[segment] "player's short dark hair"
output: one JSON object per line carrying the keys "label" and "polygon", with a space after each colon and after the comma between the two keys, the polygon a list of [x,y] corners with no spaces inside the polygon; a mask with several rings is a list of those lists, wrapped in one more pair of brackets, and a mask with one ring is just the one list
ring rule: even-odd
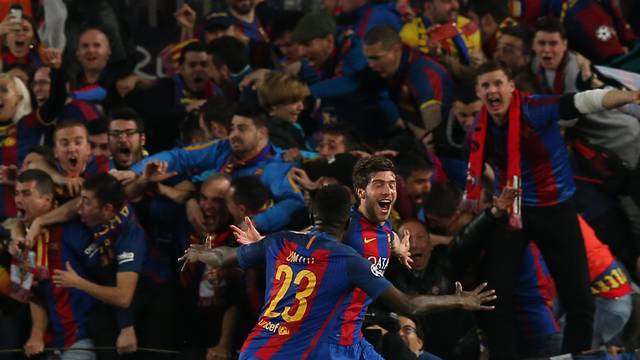
{"label": "player's short dark hair", "polygon": [[253,122],[256,128],[266,128],[267,124],[267,114],[263,107],[256,104],[248,103],[238,103],[234,110],[233,115],[238,116],[244,117],[252,119]]}
{"label": "player's short dark hair", "polygon": [[357,141],[352,129],[348,128],[342,124],[336,123],[326,125],[322,128],[321,133],[326,134],[330,134],[336,136],[341,136],[343,137],[346,149],[348,151],[356,150],[358,146]]}
{"label": "player's short dark hair", "polygon": [[231,185],[234,189],[233,200],[236,204],[245,206],[250,213],[255,213],[261,210],[271,199],[271,195],[269,190],[265,184],[261,180],[258,176],[244,176],[235,178],[231,181]]}
{"label": "player's short dark hair", "polygon": [[365,158],[359,159],[356,164],[353,171],[353,183],[355,189],[365,189],[371,180],[371,179],[375,173],[383,171],[391,171],[395,173],[395,167],[392,161],[387,158],[380,156],[372,156]]}
{"label": "player's short dark hair", "polygon": [[562,23],[558,18],[547,16],[538,19],[534,26],[534,37],[537,32],[559,33],[562,39],[567,39],[566,29]]}
{"label": "player's short dark hair", "polygon": [[87,128],[89,136],[90,135],[97,135],[107,133],[109,129],[109,123],[107,119],[103,117],[98,117],[98,118],[86,123]]}
{"label": "player's short dark hair", "polygon": [[182,65],[184,64],[186,58],[186,54],[190,52],[207,52],[207,48],[201,43],[198,41],[194,41],[185,46],[181,49],[179,60],[179,64]]}
{"label": "player's short dark hair", "polygon": [[52,148],[44,145],[37,145],[32,147],[28,150],[27,155],[31,153],[35,153],[43,157],[47,164],[52,165],[50,166],[55,167],[56,160],[53,152]]}
{"label": "player's short dark hair", "polygon": [[248,50],[244,44],[241,41],[234,37],[228,36],[223,36],[212,41],[207,48],[207,53],[211,55],[214,64],[218,67],[225,65],[228,67],[231,73],[240,73],[249,63],[249,55]]}
{"label": "player's short dark hair", "polygon": [[531,28],[523,24],[518,24],[503,28],[501,31],[502,35],[507,35],[515,37],[522,41],[522,54],[531,54],[532,51],[533,31]]}
{"label": "player's short dark hair", "polygon": [[124,206],[125,200],[125,195],[123,185],[114,177],[107,173],[99,173],[84,181],[83,185],[83,189],[93,191],[97,200],[101,206],[108,204],[112,205],[115,211],[119,211]]}
{"label": "player's short dark hair", "polygon": [[466,104],[470,104],[474,102],[479,100],[475,91],[473,80],[466,80],[456,84],[454,94],[454,101],[458,101]]}
{"label": "player's short dark hair", "polygon": [[350,192],[344,185],[336,184],[331,184],[322,187],[315,192],[312,204],[312,210],[315,223],[321,223],[326,226],[332,226],[341,227],[349,220],[351,205],[351,196]]}
{"label": "player's short dark hair", "polygon": [[384,49],[388,49],[392,46],[397,44],[401,44],[401,39],[398,33],[394,29],[389,26],[385,25],[380,25],[373,28],[366,33],[364,37],[364,45],[371,46],[380,43]]}
{"label": "player's short dark hair", "polygon": [[504,72],[508,79],[512,79],[512,74],[510,70],[507,65],[501,62],[494,60],[490,60],[480,65],[476,71],[476,83],[479,76],[487,73],[496,71],[500,70]]}
{"label": "player's short dark hair", "polygon": [[62,119],[57,121],[54,129],[53,135],[55,140],[57,132],[63,129],[65,129],[75,127],[80,127],[84,129],[86,133],[87,137],[88,137],[89,132],[87,126],[85,122],[81,120],[73,118],[65,118],[67,119]]}
{"label": "player's short dark hair", "polygon": [[396,163],[396,172],[405,179],[411,176],[414,172],[419,171],[433,171],[433,164],[423,156],[404,154],[398,157]]}
{"label": "player's short dark hair", "polygon": [[25,183],[33,181],[36,183],[36,187],[39,193],[43,195],[48,194],[54,195],[54,183],[50,175],[46,172],[42,170],[38,169],[28,169],[18,175],[16,179],[17,183]]}
{"label": "player's short dark hair", "polygon": [[118,120],[135,121],[138,132],[144,132],[144,123],[137,111],[130,107],[125,106],[122,106],[111,109],[108,115],[109,119],[109,125],[113,121]]}
{"label": "player's short dark hair", "polygon": [[423,207],[424,207],[425,214],[443,217],[450,217],[456,212],[462,199],[462,191],[450,183],[437,182],[432,184],[430,191],[424,195]]}

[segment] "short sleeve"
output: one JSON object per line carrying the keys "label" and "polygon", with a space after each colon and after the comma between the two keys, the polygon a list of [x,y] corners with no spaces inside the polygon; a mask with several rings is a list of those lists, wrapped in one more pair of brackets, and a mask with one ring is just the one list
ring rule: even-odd
{"label": "short sleeve", "polygon": [[144,232],[138,223],[129,223],[126,230],[122,234],[116,245],[116,258],[118,267],[117,272],[136,272],[141,273],[147,253],[147,246]]}
{"label": "short sleeve", "polygon": [[420,61],[413,65],[408,78],[410,89],[419,104],[421,109],[425,108],[429,106],[442,103],[444,95],[444,82],[442,76],[438,70],[423,61]]}
{"label": "short sleeve", "polygon": [[388,280],[383,277],[383,273],[373,264],[355,252],[353,250],[353,254],[348,257],[347,264],[348,270],[347,272],[350,283],[364,291],[367,295],[373,299],[375,299],[393,285]]}

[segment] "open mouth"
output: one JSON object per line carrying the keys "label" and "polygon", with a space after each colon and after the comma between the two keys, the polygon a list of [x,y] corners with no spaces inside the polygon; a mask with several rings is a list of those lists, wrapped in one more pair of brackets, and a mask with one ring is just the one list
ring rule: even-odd
{"label": "open mouth", "polygon": [[499,95],[489,95],[487,99],[488,106],[493,109],[499,109],[502,103],[502,101]]}
{"label": "open mouth", "polygon": [[118,149],[118,153],[123,156],[125,156],[127,157],[131,155],[131,149],[127,147],[123,147]]}
{"label": "open mouth", "polygon": [[78,162],[78,161],[77,157],[73,156],[71,157],[69,157],[68,161],[71,166],[75,168],[77,166]]}
{"label": "open mouth", "polygon": [[378,205],[382,211],[383,213],[387,213],[390,211],[391,205],[391,200],[385,199],[383,200],[378,201]]}
{"label": "open mouth", "polygon": [[19,209],[21,208],[17,209],[17,217],[20,219],[24,219],[26,216],[26,211],[23,209]]}

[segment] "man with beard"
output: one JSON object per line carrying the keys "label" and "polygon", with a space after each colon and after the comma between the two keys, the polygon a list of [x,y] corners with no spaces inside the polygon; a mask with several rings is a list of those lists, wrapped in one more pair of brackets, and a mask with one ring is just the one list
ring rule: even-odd
{"label": "man with beard", "polygon": [[134,110],[130,108],[119,108],[111,111],[109,115],[110,118],[108,128],[109,143],[108,143],[114,167],[119,170],[127,170],[134,164],[140,161],[144,156],[144,147],[146,139],[143,122]]}
{"label": "man with beard", "polygon": [[[243,293],[244,287],[242,273],[236,268],[214,269],[204,264],[188,264],[180,274],[181,285],[185,289],[184,293],[186,326],[185,338],[188,345],[198,349],[186,358],[202,359],[206,348],[207,358],[216,356],[229,357],[237,347],[237,333],[244,318],[243,314],[244,304],[240,299],[246,298]],[[230,177],[225,174],[214,174],[202,183],[199,193],[198,203],[203,213],[204,233],[197,231],[192,232],[189,237],[189,243],[183,250],[193,244],[202,244],[206,240],[210,240],[213,248],[221,246],[237,246],[230,229],[231,217],[225,205],[225,197],[230,187]],[[193,224],[194,230],[198,224]]]}
{"label": "man with beard", "polygon": [[[274,206],[255,216],[255,221],[260,231],[271,232],[285,227],[294,213],[303,208],[304,202],[300,191],[287,174],[293,164],[282,162],[280,151],[270,143],[266,126],[266,116],[261,108],[253,105],[241,104],[236,108],[232,121],[229,138],[159,153],[149,157],[134,165],[131,170],[140,175],[146,162],[154,160],[165,161],[168,165],[166,169],[167,174],[175,172],[179,175],[184,175],[195,170],[206,171],[193,179],[199,182],[207,178],[211,172],[224,172],[234,178],[239,176],[258,175],[268,188],[275,202]],[[195,206],[195,211],[200,212],[199,206]]]}
{"label": "man with beard", "polygon": [[269,38],[267,33],[264,29],[263,24],[256,11],[256,0],[226,0],[229,12],[234,21],[236,28],[246,37],[256,42],[260,42],[269,43]]}
{"label": "man with beard", "polygon": [[209,57],[203,45],[197,41],[184,47],[180,56],[179,73],[173,77],[160,79],[144,86],[139,85],[124,96],[125,103],[135,109],[145,121],[148,149],[152,153],[171,148],[175,146],[179,131],[179,125],[187,114],[196,110],[212,95],[221,95],[220,89],[210,78],[207,70],[210,65]]}
{"label": "man with beard", "polygon": [[400,218],[404,219],[411,218],[415,218],[422,207],[423,196],[429,192],[431,188],[433,172],[433,167],[431,163],[423,157],[419,156],[410,156],[404,155],[398,157],[397,166],[397,172],[403,183],[399,187],[398,201],[396,204],[396,209],[400,214]]}
{"label": "man with beard", "polygon": [[[26,355],[31,356],[41,353],[45,348],[45,338],[49,339],[46,345],[69,349],[61,355],[63,359],[70,358],[88,360],[96,359],[92,351],[74,351],[73,347],[88,348],[93,347],[93,341],[89,338],[88,327],[88,314],[95,300],[85,292],[64,288],[58,288],[53,285],[50,276],[57,269],[66,269],[71,266],[82,276],[87,277],[87,269],[78,260],[78,256],[83,250],[91,235],[87,228],[76,221],[46,227],[37,240],[37,267],[45,269],[48,274],[39,279],[37,287],[33,289],[33,296],[30,300],[31,320],[31,335],[24,346]],[[54,184],[50,176],[42,170],[32,169],[21,173],[16,180],[15,200],[19,219],[28,227],[35,218],[48,212],[54,208]]]}
{"label": "man with beard", "polygon": [[496,189],[501,190],[506,186],[513,186],[521,194],[511,206],[508,225],[496,230],[493,236],[487,237],[486,252],[482,266],[482,276],[501,293],[494,316],[480,316],[488,342],[491,357],[497,359],[516,358],[514,322],[514,305],[512,301],[516,274],[526,245],[525,239],[534,239],[542,252],[556,282],[560,300],[567,312],[567,326],[565,330],[563,350],[575,353],[590,349],[593,317],[593,299],[590,291],[585,247],[580,232],[573,197],[575,190],[569,157],[558,126],[558,120],[575,118],[581,115],[618,107],[631,103],[640,103],[640,91],[595,90],[561,95],[524,95],[517,90],[507,68],[496,62],[488,62],[479,68],[475,91],[484,104],[470,137],[473,144],[470,155],[465,197],[467,207],[478,207],[481,193],[481,178],[486,160],[496,171]]}

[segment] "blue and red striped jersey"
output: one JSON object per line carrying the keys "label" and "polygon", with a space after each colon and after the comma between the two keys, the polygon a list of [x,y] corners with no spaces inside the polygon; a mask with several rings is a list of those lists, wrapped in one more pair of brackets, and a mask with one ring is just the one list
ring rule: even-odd
{"label": "blue and red striped jersey", "polygon": [[[31,148],[42,143],[46,129],[46,127],[40,120],[36,112],[32,112],[24,117],[15,124],[11,123],[0,127],[0,164],[7,166],[14,165],[19,167]],[[13,187],[8,185],[0,185],[0,220],[17,215],[13,195]]]}
{"label": "blue and red striped jersey", "polygon": [[353,29],[360,38],[364,38],[365,34],[370,30],[377,26],[385,25],[391,27],[398,33],[401,29],[403,24],[399,14],[395,8],[395,2],[375,3],[368,2],[354,11],[355,19]]}
{"label": "blue and red striped jersey", "polygon": [[[557,122],[560,118],[559,104],[560,96],[552,95],[527,95],[522,100],[521,147],[522,206],[547,206],[560,203],[570,198],[575,193],[575,186],[569,156]],[[507,126],[499,127],[489,120],[488,148],[487,159],[496,172],[496,190],[498,195],[506,182],[505,176],[507,149]]]}
{"label": "blue and red striped jersey", "polygon": [[[49,325],[46,340],[47,344],[56,347],[68,347],[77,341],[88,337],[88,315],[95,299],[83,291],[73,288],[56,287],[49,279],[39,283],[36,293],[43,297],[49,320]],[[91,231],[78,221],[74,221],[51,226],[44,230],[38,241],[38,247],[46,248],[47,267],[51,275],[55,269],[67,270],[65,263],[69,262],[75,271],[83,278],[88,278],[87,269],[79,261],[80,255],[91,238]]]}
{"label": "blue and red striped jersey", "polygon": [[357,287],[362,289],[372,298],[376,298],[393,285],[384,278],[377,268],[367,261],[350,247],[340,243],[328,234],[313,230],[307,233],[287,232],[275,233],[255,244],[239,247],[237,255],[241,267],[246,268],[266,262],[266,276],[267,284],[263,309],[256,325],[246,340],[242,348],[240,359],[306,359],[311,355],[318,344],[335,343],[330,337],[339,331],[341,324],[339,320],[345,299]]}
{"label": "blue and red striped jersey", "polygon": [[[349,245],[364,258],[371,262],[372,268],[378,275],[382,276],[388,266],[391,254],[390,244],[394,235],[390,219],[381,224],[374,224],[356,209],[352,209],[351,221],[343,240],[344,244]],[[340,331],[331,335],[341,345],[352,345],[362,338],[361,328],[368,305],[372,303],[373,299],[360,289],[356,289],[346,298],[341,306],[342,311],[339,312]]]}
{"label": "blue and red striped jersey", "polygon": [[232,18],[237,29],[240,30],[241,34],[257,42],[269,42],[269,37],[263,26],[261,21],[259,20],[258,16],[255,16],[254,21],[250,23],[237,18],[232,16]]}
{"label": "blue and red striped jersey", "polygon": [[403,119],[423,129],[424,125],[421,115],[421,109],[437,103],[442,107],[442,118],[446,119],[453,101],[453,81],[446,68],[428,56],[405,46],[402,51],[402,55],[399,69],[390,82],[390,94],[392,99],[397,105]]}

